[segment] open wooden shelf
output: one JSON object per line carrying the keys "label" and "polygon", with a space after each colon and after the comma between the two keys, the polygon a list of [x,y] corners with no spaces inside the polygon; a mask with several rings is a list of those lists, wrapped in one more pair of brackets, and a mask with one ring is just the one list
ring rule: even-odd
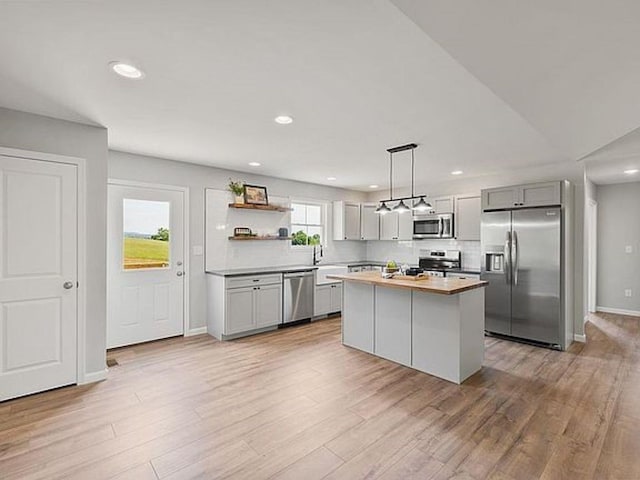
{"label": "open wooden shelf", "polygon": [[231,236],[227,238],[230,240],[241,241],[253,240],[255,241],[278,240],[292,240],[292,237],[269,236]]}
{"label": "open wooden shelf", "polygon": [[266,211],[281,212],[287,212],[293,210],[290,208],[273,205],[259,205],[249,204],[229,203],[229,208],[243,209],[254,210]]}

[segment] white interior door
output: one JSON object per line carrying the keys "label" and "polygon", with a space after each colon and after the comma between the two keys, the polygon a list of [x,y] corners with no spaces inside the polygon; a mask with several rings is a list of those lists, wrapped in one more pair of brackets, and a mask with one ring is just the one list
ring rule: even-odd
{"label": "white interior door", "polygon": [[183,334],[184,312],[184,248],[184,192],[155,188],[137,187],[111,184],[109,188],[108,235],[108,293],[107,347],[111,348],[179,335]]}
{"label": "white interior door", "polygon": [[74,165],[0,156],[0,401],[77,382],[77,169]]}

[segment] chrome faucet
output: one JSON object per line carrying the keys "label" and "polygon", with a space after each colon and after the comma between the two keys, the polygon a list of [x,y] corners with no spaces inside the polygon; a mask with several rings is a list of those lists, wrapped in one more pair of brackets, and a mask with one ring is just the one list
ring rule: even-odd
{"label": "chrome faucet", "polygon": [[[314,245],[313,248],[313,264],[314,266],[318,265],[321,261],[321,259],[323,256],[323,249],[322,245]],[[318,255],[316,246],[317,247],[319,247],[319,255]]]}

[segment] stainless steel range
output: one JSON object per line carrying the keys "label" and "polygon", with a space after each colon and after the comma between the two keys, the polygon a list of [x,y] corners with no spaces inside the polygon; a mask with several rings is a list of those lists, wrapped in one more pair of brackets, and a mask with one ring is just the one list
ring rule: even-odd
{"label": "stainless steel range", "polygon": [[423,253],[421,250],[421,255],[419,259],[419,266],[424,270],[427,275],[443,277],[446,276],[446,272],[452,270],[459,270],[461,267],[461,252],[458,250],[431,250]]}

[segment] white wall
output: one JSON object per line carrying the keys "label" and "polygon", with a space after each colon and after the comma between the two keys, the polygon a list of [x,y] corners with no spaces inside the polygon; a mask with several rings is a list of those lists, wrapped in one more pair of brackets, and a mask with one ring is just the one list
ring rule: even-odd
{"label": "white wall", "polygon": [[12,110],[0,108],[0,146],[56,154],[80,157],[86,159],[87,173],[87,276],[86,365],[86,373],[95,373],[103,371],[105,367],[106,317],[106,188],[107,176],[107,129],[90,126]]}
{"label": "white wall", "polygon": [[[289,197],[331,201],[340,199],[344,200],[363,201],[365,197],[363,193],[264,176],[233,171],[114,151],[109,151],[109,178],[189,187],[190,191],[190,273],[190,330],[206,325],[206,295],[205,256],[193,255],[192,245],[205,246],[205,189],[209,188],[224,191],[230,177],[254,184],[267,186],[269,197]],[[273,265],[311,264],[311,251],[292,250],[288,245],[277,242],[249,242],[245,245],[238,242],[224,241],[220,250],[215,253],[222,260],[213,266],[220,268]],[[366,244],[358,242],[329,242],[324,261],[355,260],[365,259]],[[225,217],[228,213],[227,205],[233,198],[222,192],[218,205]],[[229,235],[227,231],[222,233],[225,237]]]}
{"label": "white wall", "polygon": [[[622,184],[602,185],[597,186],[598,215],[597,307],[625,310],[640,314],[640,216],[637,210],[640,205],[640,182]],[[624,289],[631,289],[633,297],[625,297]],[[626,246],[632,246],[632,253],[625,252]]]}

